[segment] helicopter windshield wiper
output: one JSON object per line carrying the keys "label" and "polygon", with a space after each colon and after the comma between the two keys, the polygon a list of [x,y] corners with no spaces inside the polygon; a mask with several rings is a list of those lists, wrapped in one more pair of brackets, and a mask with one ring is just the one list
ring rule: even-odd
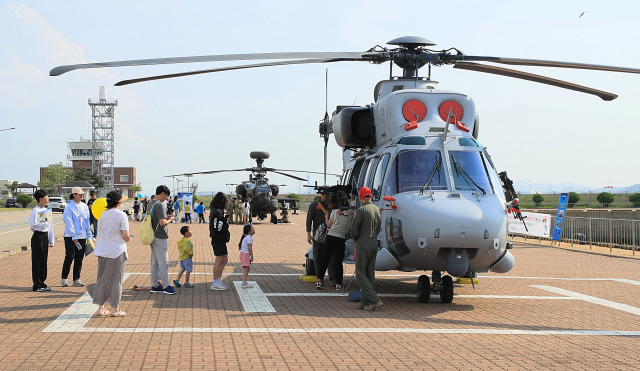
{"label": "helicopter windshield wiper", "polygon": [[430,183],[434,176],[437,170],[439,176],[440,175],[441,161],[440,153],[436,151],[436,164],[433,168],[428,178],[423,186],[420,191],[421,194],[423,194],[425,190]]}
{"label": "helicopter windshield wiper", "polygon": [[469,186],[474,186],[482,192],[482,195],[486,195],[486,191],[475,182],[471,177],[462,167],[455,159],[454,155],[452,154],[451,153],[451,158],[454,165],[454,169],[456,170],[456,174],[458,175],[462,174],[462,177]]}

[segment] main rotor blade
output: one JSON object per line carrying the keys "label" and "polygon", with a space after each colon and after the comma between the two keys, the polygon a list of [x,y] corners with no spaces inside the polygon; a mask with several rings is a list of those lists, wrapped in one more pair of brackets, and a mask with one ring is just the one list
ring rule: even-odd
{"label": "main rotor blade", "polygon": [[[307,173],[320,174],[324,174],[324,172],[318,172],[302,170],[296,170],[278,169],[270,169],[270,171],[274,171],[276,170],[281,171],[294,172]],[[343,176],[339,174],[327,173],[327,175],[331,175],[333,176],[339,177]]]}
{"label": "main rotor blade", "polygon": [[333,59],[309,59],[275,62],[255,64],[232,66],[212,69],[195,71],[146,77],[121,81],[116,83],[115,86],[120,86],[143,82],[171,78],[188,76],[202,74],[217,72],[244,69],[264,67],[283,65],[301,64],[326,63],[344,61],[360,61],[364,59],[352,58],[340,58],[336,59],[332,58]]}
{"label": "main rotor blade", "polygon": [[530,81],[554,86],[567,89],[585,93],[595,95],[606,101],[610,101],[618,97],[616,94],[594,89],[587,87],[551,78],[539,75],[498,67],[481,64],[466,62],[459,62],[454,65],[455,68],[487,73],[499,75],[526,80]]}
{"label": "main rotor blade", "polygon": [[284,173],[279,171],[272,170],[272,172],[282,175],[298,180],[303,181],[307,181],[307,179],[306,179],[289,174]]}
{"label": "main rotor blade", "polygon": [[596,70],[629,73],[640,73],[640,69],[634,68],[601,65],[580,63],[544,60],[497,57],[479,56],[453,55],[442,56],[443,61],[460,62],[473,61],[488,62],[515,65],[543,67],[552,67],[578,69]]}
{"label": "main rotor blade", "polygon": [[194,175],[211,174],[223,172],[227,172],[246,171],[252,171],[253,168],[244,168],[246,169],[241,169],[221,170],[210,171],[198,172],[193,172],[180,174],[168,175],[163,177],[174,177],[181,176]]}
{"label": "main rotor blade", "polygon": [[361,59],[363,54],[370,55],[371,52],[285,52],[281,53],[259,53],[239,54],[217,55],[182,57],[129,60],[119,61],[57,66],[50,71],[50,76],[58,76],[67,72],[78,69],[131,66],[169,64],[204,62],[248,60],[290,59],[317,58],[327,59],[332,58],[350,58]]}

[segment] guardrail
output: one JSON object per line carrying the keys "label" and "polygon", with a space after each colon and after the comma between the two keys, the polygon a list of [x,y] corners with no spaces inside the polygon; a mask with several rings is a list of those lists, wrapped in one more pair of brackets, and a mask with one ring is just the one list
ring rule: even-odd
{"label": "guardrail", "polygon": [[[632,250],[634,256],[637,249],[640,252],[640,220],[602,218],[580,217],[565,216],[560,241],[566,243],[574,244],[589,245],[591,250],[593,245],[607,247],[612,251],[613,248],[618,248]],[[541,238],[537,236],[518,234],[526,238],[551,240],[549,238]],[[555,225],[555,216],[552,216],[552,221],[550,225]]]}

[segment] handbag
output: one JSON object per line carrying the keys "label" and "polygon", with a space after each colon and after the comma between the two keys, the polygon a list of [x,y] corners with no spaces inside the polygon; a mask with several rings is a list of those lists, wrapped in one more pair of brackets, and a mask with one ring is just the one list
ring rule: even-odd
{"label": "handbag", "polygon": [[321,224],[316,230],[315,234],[314,235],[314,241],[318,242],[319,243],[324,243],[327,235],[328,230],[326,226],[326,224]]}
{"label": "handbag", "polygon": [[154,241],[155,237],[155,231],[152,226],[151,215],[152,217],[153,208],[158,204],[154,204],[150,212],[146,214],[141,223],[139,234],[140,240],[142,244],[146,245],[150,245]]}
{"label": "handbag", "polygon": [[91,254],[95,249],[95,240],[91,239],[88,239],[83,249],[85,257]]}

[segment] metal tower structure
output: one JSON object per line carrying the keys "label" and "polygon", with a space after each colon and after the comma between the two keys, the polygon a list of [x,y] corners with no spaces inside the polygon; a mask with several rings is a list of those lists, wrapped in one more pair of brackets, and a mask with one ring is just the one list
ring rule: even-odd
{"label": "metal tower structure", "polygon": [[88,103],[92,110],[92,165],[91,170],[92,174],[99,174],[105,183],[105,187],[108,191],[114,189],[114,112],[117,105],[117,100],[110,99],[106,99],[106,90],[104,86],[100,86],[99,91],[99,99],[89,99]]}

